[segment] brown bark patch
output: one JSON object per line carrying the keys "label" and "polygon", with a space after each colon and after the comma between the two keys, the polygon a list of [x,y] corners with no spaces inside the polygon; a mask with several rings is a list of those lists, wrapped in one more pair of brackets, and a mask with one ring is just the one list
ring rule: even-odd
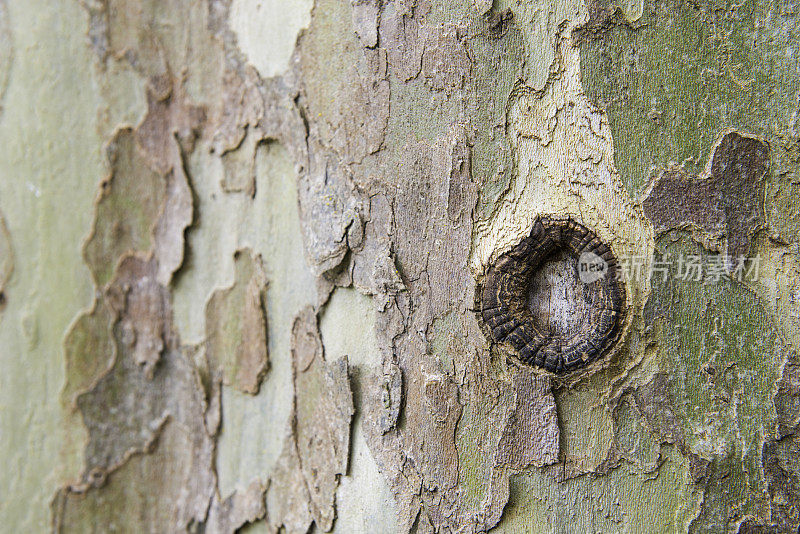
{"label": "brown bark patch", "polygon": [[710,163],[710,170],[707,176],[688,177],[680,168],[665,170],[655,182],[648,196],[643,203],[644,212],[653,222],[656,234],[675,228],[691,227],[697,229],[710,239],[722,238],[728,255],[735,259],[744,256],[749,251],[751,238],[755,232],[765,227],[764,194],[769,165],[769,145],[761,140],[731,132],[724,136],[714,151]]}
{"label": "brown bark patch", "polygon": [[141,124],[137,128],[137,142],[147,156],[153,168],[163,174],[181,165],[180,156],[175,150],[177,140],[187,152],[193,149],[194,140],[199,133],[199,129],[205,120],[205,112],[203,108],[187,103],[180,84],[167,73],[152,77],[147,85],[148,112]]}
{"label": "brown bark patch", "polygon": [[237,252],[235,256],[235,278],[232,287],[215,291],[206,306],[206,319],[207,353],[209,360],[221,368],[224,382],[243,392],[254,394],[258,392],[262,378],[267,372],[269,363],[267,343],[266,292],[267,283],[259,255],[255,256],[248,248]]}
{"label": "brown bark patch", "polygon": [[147,160],[135,140],[135,133],[131,128],[125,128],[117,132],[107,149],[108,160],[112,170],[110,176],[101,183],[99,196],[97,200],[93,231],[84,248],[84,256],[98,287],[103,287],[111,278],[118,259],[129,252],[150,250],[153,244],[153,231],[167,194],[165,181],[160,174],[150,169]]}

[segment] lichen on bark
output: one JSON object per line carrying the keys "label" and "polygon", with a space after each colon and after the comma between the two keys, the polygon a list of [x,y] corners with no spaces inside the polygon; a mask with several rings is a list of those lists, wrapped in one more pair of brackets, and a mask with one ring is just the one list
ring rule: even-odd
{"label": "lichen on bark", "polygon": [[[69,17],[50,43],[33,17],[9,33],[28,8],[0,3],[0,88],[6,88],[0,128],[10,139],[2,165],[25,179],[0,182],[0,291],[7,296],[0,333],[12,341],[2,359],[18,374],[26,362],[39,373],[26,382],[32,400],[13,403],[3,374],[4,413],[31,426],[30,441],[13,436],[13,450],[44,456],[62,445],[82,452],[51,478],[27,475],[25,490],[4,492],[17,508],[42,480],[59,480],[51,511],[54,530],[90,530],[99,524],[129,530],[234,531],[243,527],[289,532],[375,530],[406,532],[630,531],[645,523],[663,531],[719,531],[796,528],[798,391],[797,248],[797,64],[786,52],[796,34],[796,14],[788,5],[749,0],[740,5],[661,2],[550,2],[394,0],[298,0],[282,3],[283,31],[260,35],[276,24],[274,1],[214,0],[200,2],[95,0],[56,9]],[[764,255],[764,279],[740,281],[722,273],[716,284],[653,277],[630,282],[624,338],[588,372],[560,381],[514,364],[485,335],[474,305],[488,265],[526,234],[539,215],[571,216],[596,232],[617,256],[659,260],[683,253],[716,262],[719,252]],[[47,436],[33,402],[57,404],[72,443]],[[55,403],[45,391],[63,377],[39,371],[43,354],[63,356],[64,387]],[[74,67],[62,100],[45,74],[63,75]],[[84,196],[77,229],[59,221]],[[41,157],[27,167],[19,160],[29,147]],[[42,81],[26,96],[17,79]],[[697,202],[672,209],[684,190]],[[38,234],[64,235],[59,249]],[[21,524],[42,526],[43,512]],[[38,67],[47,53],[59,59]]]}

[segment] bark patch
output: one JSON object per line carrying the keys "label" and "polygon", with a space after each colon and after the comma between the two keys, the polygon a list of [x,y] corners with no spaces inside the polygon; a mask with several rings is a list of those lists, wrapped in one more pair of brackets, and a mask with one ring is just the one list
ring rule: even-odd
{"label": "bark patch", "polygon": [[254,394],[258,392],[262,378],[267,371],[269,363],[267,344],[266,291],[267,282],[259,256],[253,255],[252,251],[246,249],[238,251],[235,255],[235,279],[232,287],[215,291],[207,304],[206,315],[207,354],[210,360],[221,368],[224,382],[243,392]]}
{"label": "bark patch", "polygon": [[[168,421],[159,436],[145,452],[133,454],[126,464],[107,478],[102,488],[94,487],[85,488],[69,487],[60,490],[52,500],[53,531],[60,533],[77,533],[96,532],[100,524],[102,531],[116,526],[122,531],[131,527],[141,532],[185,531],[205,518],[215,482],[211,466],[211,444],[206,440],[198,450],[198,440],[190,428],[184,428],[176,421]],[[157,488],[157,491],[148,491],[144,488]]]}
{"label": "bark patch", "polygon": [[764,194],[769,164],[769,145],[763,141],[732,132],[725,135],[714,150],[707,175],[689,177],[679,168],[664,171],[654,184],[648,196],[643,203],[644,212],[652,221],[657,234],[676,228],[692,227],[697,229],[709,239],[722,238],[724,246],[724,251],[735,259],[744,256],[749,251],[751,238],[756,231],[765,227]]}
{"label": "bark patch", "polygon": [[547,377],[538,376],[527,370],[519,370],[513,376],[513,392],[517,402],[510,413],[495,454],[495,466],[507,466],[513,470],[520,471],[531,466],[541,467],[558,461],[559,447],[559,429],[555,401],[551,392],[551,380]]}
{"label": "bark patch", "polygon": [[[213,472],[213,443],[205,418],[208,402],[200,377],[193,364],[182,351],[172,327],[168,291],[156,281],[157,267],[154,260],[128,257],[121,262],[113,282],[105,293],[103,301],[115,318],[109,342],[92,341],[86,348],[107,350],[108,342],[113,343],[114,365],[90,390],[78,396],[76,401],[89,435],[85,451],[85,468],[80,482],[66,486],[57,495],[54,502],[54,520],[57,531],[90,531],[86,522],[105,521],[155,531],[172,524],[181,529],[204,520],[216,485],[216,477]],[[100,335],[105,324],[100,313],[91,334]],[[154,483],[158,485],[159,492],[141,491]]]}
{"label": "bark patch", "polygon": [[242,491],[238,490],[221,502],[216,495],[209,510],[208,518],[206,522],[206,532],[215,533],[233,533],[248,523],[252,523],[264,517],[266,513],[265,489],[261,483],[254,481]]}
{"label": "bark patch", "polygon": [[107,155],[112,172],[101,184],[99,196],[97,200],[93,232],[84,247],[84,256],[98,287],[102,287],[111,279],[116,263],[125,253],[133,251],[146,252],[152,248],[155,225],[167,194],[167,183],[160,174],[149,168],[148,161],[136,142],[134,130],[127,128],[119,130],[107,148]]}
{"label": "bark patch", "polygon": [[13,272],[14,264],[13,251],[11,245],[11,238],[2,215],[0,213],[0,312],[4,309],[6,301],[5,287]]}
{"label": "bark patch", "polygon": [[340,476],[346,474],[349,456],[351,419],[354,412],[347,357],[330,362],[325,360],[316,313],[308,306],[295,319],[292,330],[292,347],[294,379],[294,396],[293,433],[287,437],[267,498],[269,523],[276,528],[283,526],[292,531],[305,532],[313,521],[324,531],[331,530],[335,516],[335,498]]}

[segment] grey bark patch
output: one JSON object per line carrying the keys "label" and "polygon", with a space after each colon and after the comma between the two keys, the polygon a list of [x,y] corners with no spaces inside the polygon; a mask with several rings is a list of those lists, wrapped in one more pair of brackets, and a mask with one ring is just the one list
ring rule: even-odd
{"label": "grey bark patch", "polygon": [[173,340],[171,330],[171,312],[168,294],[164,287],[157,282],[154,270],[154,262],[146,262],[133,257],[127,257],[120,264],[114,279],[108,288],[105,296],[107,304],[117,318],[114,328],[119,334],[117,350],[131,358],[135,364],[141,367],[146,377],[152,378],[162,353]]}
{"label": "grey bark patch", "polygon": [[[632,394],[626,393],[614,403],[613,410],[614,436],[612,445],[606,465],[608,469],[617,467],[624,461],[630,462],[641,472],[655,472],[659,467],[659,460],[661,455],[660,438],[652,434],[637,406]],[[600,471],[607,470],[601,467]]]}
{"label": "grey bark patch", "polygon": [[[470,247],[473,209],[477,201],[477,187],[472,178],[469,160],[471,153],[465,125],[455,125],[452,129],[436,139],[434,143],[413,142],[403,147],[401,159],[396,167],[399,182],[394,197],[394,237],[395,251],[404,279],[408,281],[419,281],[418,287],[425,286],[428,292],[424,300],[431,317],[444,315],[453,304],[464,300],[472,280],[467,271],[467,259]],[[463,265],[455,277],[451,275],[456,265]],[[446,210],[439,209],[440,203],[448,205]],[[431,174],[442,179],[430,179]]]}
{"label": "grey bark patch", "polygon": [[314,159],[308,172],[301,177],[298,186],[298,192],[304,239],[304,246],[310,265],[316,274],[320,275],[338,269],[350,249],[351,236],[359,245],[363,235],[363,224],[358,213],[360,201],[351,189],[344,170],[334,157],[325,154]]}
{"label": "grey bark patch", "polygon": [[450,25],[431,32],[426,32],[426,37],[422,55],[421,71],[427,83],[433,90],[451,93],[463,87],[466,78],[471,75],[471,63],[468,57],[466,49],[460,35],[462,29],[458,26]]}
{"label": "grey bark patch", "polygon": [[204,116],[201,109],[186,103],[174,93],[173,80],[165,75],[152,79],[148,91],[150,108],[142,124],[135,129],[125,128],[119,130],[108,145],[107,152],[111,174],[101,184],[95,208],[94,224],[91,235],[84,246],[84,257],[99,288],[107,283],[119,258],[131,251],[152,251],[158,260],[158,281],[164,285],[168,284],[173,274],[182,264],[184,253],[184,232],[193,220],[193,197],[183,165],[182,149],[175,137],[183,134],[188,144],[192,144],[195,129]]}
{"label": "grey bark patch", "polygon": [[[661,369],[650,382],[633,390],[637,406],[657,439],[676,444],[682,455],[687,458],[692,479],[703,495],[689,529],[690,533],[734,531],[742,524],[767,526],[787,512],[782,503],[781,476],[765,467],[793,440],[797,416],[797,386],[793,383],[797,358],[774,323],[773,313],[750,290],[734,280],[724,278],[714,284],[702,284],[673,277],[666,279],[653,277],[653,292],[647,306],[655,309],[645,314],[653,319]],[[709,256],[686,236],[680,236],[675,241],[665,238],[660,241],[666,252]]]}
{"label": "grey bark patch", "polygon": [[628,24],[620,7],[607,0],[592,0],[586,3],[588,4],[589,19],[582,25],[574,30],[574,34],[578,42],[600,39],[604,38],[610,30],[617,26]]}
{"label": "grey bark patch", "polygon": [[384,372],[381,393],[381,400],[380,404],[383,408],[379,421],[379,425],[380,431],[384,434],[395,428],[399,417],[402,403],[402,373],[399,367],[393,364],[388,364],[388,369]]}
{"label": "grey bark patch", "polygon": [[687,443],[684,430],[679,421],[679,416],[676,412],[676,407],[670,389],[669,377],[663,373],[656,373],[650,381],[636,389],[633,395],[638,410],[647,421],[647,425],[662,441],[675,444],[680,452],[689,459],[690,473],[695,483],[705,482],[709,475],[710,461],[691,450]]}
{"label": "grey bark patch", "polygon": [[382,11],[380,25],[380,36],[386,47],[392,71],[403,81],[407,81],[419,75],[421,69],[422,51],[420,23],[418,18],[414,16],[413,8],[398,2],[386,4]]}
{"label": "grey bark patch", "polygon": [[86,472],[107,472],[122,464],[132,451],[144,451],[157,434],[165,418],[175,419],[183,427],[193,429],[199,446],[208,438],[204,424],[205,396],[193,366],[182,353],[171,325],[171,312],[167,291],[155,281],[155,265],[136,258],[128,258],[121,263],[118,276],[108,291],[107,302],[118,318],[113,327],[113,336],[117,357],[112,370],[99,381],[93,389],[78,396],[77,403],[90,436],[86,449]]}
{"label": "grey bark patch", "polygon": [[299,459],[295,442],[293,437],[287,437],[271,478],[271,484],[266,496],[267,520],[272,528],[276,530],[282,527],[291,533],[307,533],[313,521],[310,509],[310,497]]}
{"label": "grey bark patch", "polygon": [[447,206],[447,213],[450,220],[456,223],[466,217],[471,217],[473,206],[476,200],[476,193],[472,178],[471,160],[472,156],[470,148],[465,139],[459,139],[453,143],[451,156],[450,171],[448,177]]}
{"label": "grey bark patch", "polygon": [[735,260],[730,268],[749,251],[751,238],[755,232],[765,227],[764,199],[766,180],[769,169],[769,144],[758,139],[731,132],[724,136],[712,154],[707,176],[689,177],[680,169],[671,169],[663,172],[655,182],[643,205],[645,213],[652,221],[657,235],[670,229],[690,226],[695,227],[709,238],[722,237],[724,241],[724,251]]}
{"label": "grey bark patch", "polygon": [[762,533],[797,532],[800,527],[800,497],[797,490],[799,481],[797,474],[800,470],[800,440],[796,434],[788,436],[764,444],[762,459],[764,474],[768,484],[768,488],[771,498],[771,516],[768,524],[764,524],[752,519],[746,520],[740,528],[739,533]]}
{"label": "grey bark patch", "polygon": [[[156,281],[156,261],[127,257],[120,263],[114,280],[104,294],[104,301],[116,319],[110,332],[117,356],[112,369],[96,382],[93,388],[77,397],[77,404],[90,437],[85,450],[85,470],[80,483],[64,487],[54,500],[54,523],[57,531],[87,531],[86,520],[116,522],[123,525],[135,524],[146,530],[158,530],[168,523],[184,528],[204,520],[216,483],[213,467],[213,441],[206,427],[205,413],[208,406],[201,379],[192,363],[183,352],[172,329],[168,291]],[[157,480],[159,492],[140,491]]]}
{"label": "grey bark patch", "polygon": [[405,289],[404,284],[397,269],[390,239],[392,215],[392,209],[385,194],[380,193],[372,195],[365,201],[365,221],[362,234],[362,241],[358,251],[352,258],[353,264],[352,269],[353,285],[362,293],[374,295],[393,295]]}
{"label": "grey bark patch", "polygon": [[235,65],[228,64],[223,75],[223,82],[226,89],[222,96],[221,108],[212,119],[214,135],[212,145],[215,152],[222,154],[234,150],[239,147],[247,134],[247,125],[255,126],[265,113],[265,104],[259,88],[258,76],[253,67],[249,66],[237,69]]}
{"label": "grey bark patch", "polygon": [[191,225],[193,218],[193,196],[188,183],[188,178],[184,171],[180,156],[176,155],[176,166],[167,174],[166,199],[161,213],[154,230],[154,254],[158,261],[158,267],[157,280],[163,285],[168,285],[173,275],[183,265],[184,253],[184,232]]}
{"label": "grey bark patch", "polygon": [[650,427],[659,434],[661,438],[671,443],[675,443],[685,450],[685,444],[682,428],[678,422],[673,400],[669,387],[669,379],[664,373],[658,373],[646,384],[638,388],[635,393],[635,397],[638,409],[645,417]]}
{"label": "grey bark patch", "polygon": [[316,315],[312,308],[306,306],[294,320],[292,328],[292,348],[293,364],[295,369],[300,372],[306,371],[312,364],[317,357],[322,357],[323,349],[322,342],[318,331],[318,327]]}
{"label": "grey bark patch", "polygon": [[[461,415],[462,408],[458,401],[458,386],[444,375],[432,375],[424,380],[421,391],[426,412],[415,430],[418,432],[416,443],[420,450],[413,451],[411,456],[419,458],[417,462],[428,487],[447,490],[455,487],[458,481],[458,473],[451,468],[458,464],[458,452],[453,438],[456,426]],[[423,457],[421,449],[426,450]]]}
{"label": "grey bark patch", "polygon": [[788,353],[787,360],[783,367],[774,401],[778,418],[778,439],[797,434],[800,427],[800,356],[793,350]]}
{"label": "grey bark patch", "polygon": [[[145,455],[138,451],[129,457],[125,464],[104,479],[102,487],[66,487],[58,491],[51,504],[53,532],[64,533],[96,532],[100,524],[105,530],[117,525],[121,531],[131,526],[142,532],[186,531],[205,520],[208,510],[208,504],[214,493],[215,477],[212,469],[213,459],[213,444],[201,430],[193,426],[185,428],[175,419],[166,422],[162,431]],[[144,488],[157,488],[157,491],[148,491]]]}
{"label": "grey bark patch", "polygon": [[[352,12],[347,3],[319,0],[309,30],[300,38],[297,51],[298,68],[311,75],[301,76],[299,84],[303,98],[302,105],[308,109],[308,115],[314,119],[308,124],[311,132],[325,146],[331,149],[346,163],[360,163],[365,157],[378,151],[382,146],[388,121],[390,92],[386,69],[387,63],[386,51],[381,48],[370,49],[362,47],[347,19],[352,19]],[[332,55],[328,52],[336,48],[337,53]]]}
{"label": "grey bark patch", "polygon": [[358,36],[365,47],[372,48],[376,46],[378,42],[378,27],[380,15],[380,5],[378,0],[351,0],[353,25]]}
{"label": "grey bark patch", "polygon": [[513,390],[516,401],[514,408],[510,411],[500,441],[497,446],[494,462],[496,466],[506,466],[516,471],[520,471],[531,466],[541,467],[558,461],[559,447],[559,433],[558,419],[554,397],[551,392],[551,380],[547,377],[537,376],[527,369],[519,369],[513,375]]}
{"label": "grey bark patch", "polygon": [[739,532],[794,532],[800,528],[800,497],[797,490],[800,480],[797,474],[800,470],[800,393],[800,356],[794,351],[790,351],[782,370],[782,374],[774,400],[778,421],[777,435],[772,439],[764,443],[762,454],[762,464],[769,493],[771,497],[770,505],[771,515],[769,525],[765,527],[752,520],[746,521]]}
{"label": "grey bark patch", "polygon": [[354,411],[349,380],[347,357],[328,363],[317,357],[307,370],[298,372],[295,377],[296,413],[296,425],[295,429],[298,453],[301,461],[305,483],[309,491],[311,515],[322,530],[331,530],[335,516],[335,496],[339,483],[339,476],[346,474],[349,455],[351,419]]}
{"label": "grey bark patch", "polygon": [[374,262],[372,271],[369,275],[369,282],[364,283],[363,279],[354,278],[356,285],[364,288],[369,292],[373,294],[381,294],[394,295],[405,289],[405,286],[395,264],[395,259],[388,246],[374,255]]}
{"label": "grey bark patch", "polygon": [[173,274],[182,265],[184,253],[184,232],[193,221],[193,198],[184,168],[183,151],[192,151],[201,124],[205,122],[205,110],[188,102],[180,83],[168,73],[150,78],[147,89],[148,101],[148,113],[135,131],[137,143],[149,161],[149,166],[166,178],[166,196],[153,232],[153,251],[159,262],[158,281],[167,286]]}
{"label": "grey bark patch", "polygon": [[208,517],[204,525],[207,534],[228,533],[236,532],[247,523],[252,523],[264,517],[266,513],[265,489],[261,483],[254,481],[244,489],[238,490],[221,502],[216,494],[208,511]]}

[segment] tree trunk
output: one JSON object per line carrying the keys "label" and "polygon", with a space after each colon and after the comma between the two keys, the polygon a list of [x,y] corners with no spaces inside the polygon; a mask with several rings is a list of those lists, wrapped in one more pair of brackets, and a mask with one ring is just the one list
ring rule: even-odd
{"label": "tree trunk", "polygon": [[0,485],[0,523],[18,531],[97,532],[458,532],[796,532],[800,523],[800,250],[800,180],[800,60],[797,52],[800,6],[787,2],[572,1],[488,0],[63,0],[0,1],[0,431],[5,472]]}

